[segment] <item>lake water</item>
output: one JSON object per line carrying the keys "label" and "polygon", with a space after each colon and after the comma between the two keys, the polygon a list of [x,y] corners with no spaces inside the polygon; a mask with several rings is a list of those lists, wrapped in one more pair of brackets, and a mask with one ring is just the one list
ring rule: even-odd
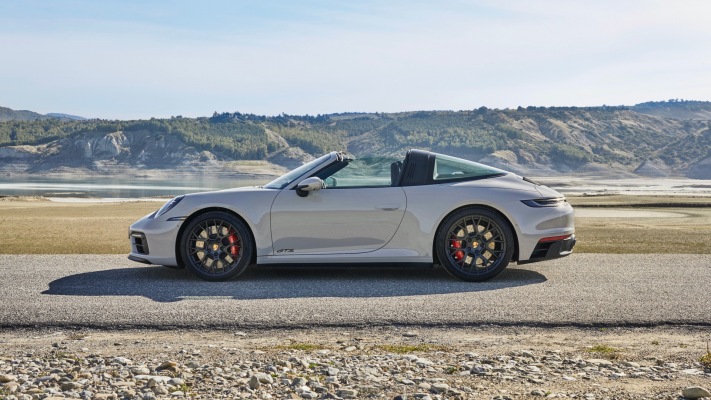
{"label": "lake water", "polygon": [[[171,197],[182,194],[247,186],[263,185],[274,178],[255,179],[225,178],[203,175],[177,177],[170,179],[90,177],[82,178],[30,177],[21,178],[4,176],[0,177],[0,196],[42,196],[60,199],[80,198],[126,199],[160,197]],[[664,178],[608,179],[596,179],[576,177],[562,177],[533,178],[567,195],[600,194],[611,194],[615,193],[633,195],[698,196],[711,197],[711,180],[701,180]]]}
{"label": "lake water", "polygon": [[245,186],[263,185],[272,179],[267,178],[262,180],[226,178],[220,178],[205,176],[190,176],[177,179],[89,177],[80,179],[47,177],[0,177],[0,195],[11,196],[39,196],[65,198],[133,198],[156,197],[170,197],[188,193],[224,189]]}

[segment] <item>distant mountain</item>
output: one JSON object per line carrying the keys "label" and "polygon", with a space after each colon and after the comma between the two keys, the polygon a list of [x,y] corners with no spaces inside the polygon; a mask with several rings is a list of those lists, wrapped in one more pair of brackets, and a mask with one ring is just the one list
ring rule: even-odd
{"label": "distant mountain", "polygon": [[671,99],[667,101],[651,102],[641,103],[629,108],[633,111],[645,114],[680,120],[711,120],[711,102],[707,101],[696,101]]}
{"label": "distant mountain", "polygon": [[41,114],[26,110],[13,110],[9,108],[4,107],[0,107],[0,122],[11,121],[30,121],[48,119],[52,117],[45,116]]}
{"label": "distant mountain", "polygon": [[216,171],[236,160],[264,160],[289,168],[331,150],[345,150],[358,157],[369,155],[403,155],[410,148],[427,149],[481,162],[529,176],[560,174],[590,174],[621,177],[632,176],[682,176],[711,179],[711,118],[701,119],[711,103],[674,101],[624,106],[580,107],[520,107],[516,109],[480,109],[459,111],[425,111],[390,113],[347,113],[311,116],[282,115],[274,116],[235,113],[215,113],[212,117],[157,119],[133,121],[72,120],[62,119],[0,122],[0,170],[20,172],[42,173],[62,167],[81,168],[99,173],[127,168],[150,169],[194,169],[204,165]]}
{"label": "distant mountain", "polygon": [[58,113],[49,113],[45,114],[45,115],[52,118],[68,120],[86,120],[87,118],[82,117],[68,114]]}
{"label": "distant mountain", "polygon": [[84,120],[87,118],[67,114],[57,113],[50,113],[43,115],[32,111],[24,110],[14,110],[4,107],[0,107],[0,122],[13,121],[31,121],[52,119],[73,120]]}

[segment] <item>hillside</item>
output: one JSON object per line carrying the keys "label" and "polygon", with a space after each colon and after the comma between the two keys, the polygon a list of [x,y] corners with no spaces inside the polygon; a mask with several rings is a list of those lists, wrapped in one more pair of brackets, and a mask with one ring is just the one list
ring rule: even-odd
{"label": "hillside", "polygon": [[85,120],[84,117],[60,113],[50,113],[43,115],[32,111],[24,110],[15,110],[4,107],[0,107],[0,122],[15,121],[31,121],[51,119],[70,120]]}
{"label": "hillside", "polygon": [[45,119],[49,119],[50,117],[30,111],[26,110],[13,110],[9,108],[4,107],[0,107],[0,122],[11,121],[29,121]]}
{"label": "hillside", "polygon": [[[271,117],[237,113],[215,113],[212,117],[157,119],[146,121],[57,120],[13,121],[0,123],[0,170],[20,172],[42,173],[62,168],[81,168],[99,173],[119,170],[123,167],[196,170],[208,166],[213,169],[223,167],[233,160],[263,160],[290,168],[315,156],[331,150],[346,150],[357,156],[403,154],[410,148],[428,149],[479,161],[523,174],[540,175],[563,173],[603,174],[617,176],[685,176],[711,179],[711,126],[708,120],[682,120],[692,105],[663,103],[666,114],[678,109],[675,119],[640,112],[660,106],[606,107],[533,107],[503,110],[482,108],[468,111],[432,111],[389,113],[351,113],[310,116],[283,115]],[[696,115],[704,111],[702,104],[694,106]]]}
{"label": "hillside", "polygon": [[629,108],[634,111],[645,114],[681,120],[711,120],[711,102],[705,101],[689,101],[672,99],[668,101],[652,102],[641,103]]}

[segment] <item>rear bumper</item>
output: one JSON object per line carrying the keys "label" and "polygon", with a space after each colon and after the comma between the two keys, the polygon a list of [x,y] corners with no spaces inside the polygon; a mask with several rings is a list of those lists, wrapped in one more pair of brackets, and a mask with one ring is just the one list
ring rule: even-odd
{"label": "rear bumper", "polygon": [[518,264],[526,264],[543,261],[559,258],[567,256],[571,254],[576,243],[576,239],[575,235],[571,235],[569,238],[562,240],[550,242],[539,242],[528,260],[519,261]]}

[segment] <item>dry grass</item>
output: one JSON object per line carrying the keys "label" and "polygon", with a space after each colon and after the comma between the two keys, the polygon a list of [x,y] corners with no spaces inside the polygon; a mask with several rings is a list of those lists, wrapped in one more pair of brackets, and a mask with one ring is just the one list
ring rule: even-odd
{"label": "dry grass", "polygon": [[592,353],[598,354],[603,357],[612,360],[619,359],[621,355],[620,350],[611,346],[598,344],[587,349],[587,352]]}
{"label": "dry grass", "polygon": [[[101,203],[57,203],[45,201],[0,200],[0,225],[4,233],[0,238],[0,254],[126,254],[130,250],[127,235],[128,226],[136,220],[160,207],[160,202]],[[667,208],[642,208],[647,210],[680,213],[685,217],[673,218],[644,217],[636,218],[576,218],[577,252],[608,253],[623,254],[674,253],[711,254],[711,199],[695,198],[672,198],[676,206]],[[625,205],[659,203],[661,198],[650,196],[599,196],[572,198],[571,203],[575,205],[619,205],[626,199]],[[709,208],[684,208],[683,203],[698,203],[703,201],[709,202]]]}
{"label": "dry grass", "polygon": [[646,209],[652,211],[682,213],[684,217],[670,218],[651,217],[627,218],[576,218],[576,234],[578,241],[575,252],[626,254],[658,254],[662,253],[685,254],[711,254],[711,208],[678,208]]}
{"label": "dry grass", "polygon": [[0,238],[0,254],[127,254],[130,249],[128,237],[128,226],[139,218],[158,209],[162,204],[158,202],[106,203],[65,203],[14,201],[2,201],[0,205],[0,225],[4,234]]}

